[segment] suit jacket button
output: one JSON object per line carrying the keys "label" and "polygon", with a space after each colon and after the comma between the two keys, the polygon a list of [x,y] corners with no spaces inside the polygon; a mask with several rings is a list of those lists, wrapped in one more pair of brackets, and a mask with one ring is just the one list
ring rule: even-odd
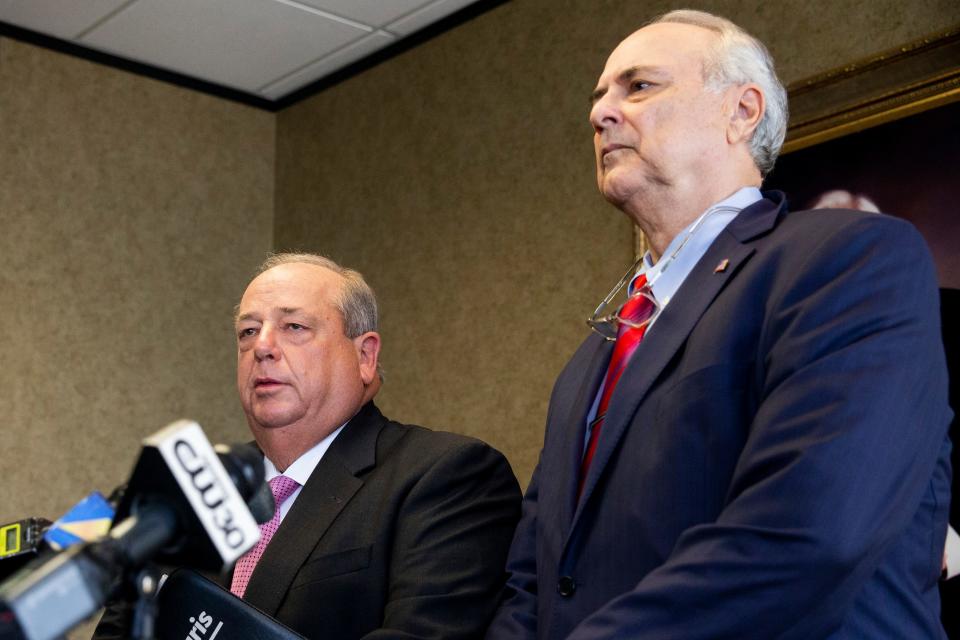
{"label": "suit jacket button", "polygon": [[559,595],[565,597],[569,597],[573,595],[576,589],[576,583],[572,577],[568,576],[564,576],[559,579],[557,587]]}

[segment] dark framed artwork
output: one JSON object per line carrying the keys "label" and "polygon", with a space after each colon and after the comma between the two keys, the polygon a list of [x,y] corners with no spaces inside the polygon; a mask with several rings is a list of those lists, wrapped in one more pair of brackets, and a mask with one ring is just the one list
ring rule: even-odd
{"label": "dark framed artwork", "polygon": [[[785,149],[764,186],[786,192],[792,210],[828,207],[858,208],[890,214],[909,220],[923,235],[932,252],[941,290],[941,312],[944,341],[950,373],[950,403],[960,414],[960,26],[871,58],[789,86],[791,117]],[[960,639],[960,576],[940,583],[943,623],[949,637]],[[954,474],[950,524],[960,530],[960,425],[960,420],[955,419],[951,428]]]}
{"label": "dark framed artwork", "polygon": [[764,187],[786,191],[792,209],[838,206],[881,211],[910,220],[925,237],[934,255],[941,287],[960,290],[960,101],[960,27],[857,63],[851,64],[789,86],[791,118],[784,150]]}

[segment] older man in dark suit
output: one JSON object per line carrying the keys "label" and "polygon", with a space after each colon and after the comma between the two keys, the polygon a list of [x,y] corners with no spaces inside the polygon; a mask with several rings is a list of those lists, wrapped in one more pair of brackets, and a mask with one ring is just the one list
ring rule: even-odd
{"label": "older man in dark suit", "polygon": [[505,599],[487,635],[490,640],[650,638],[941,638],[937,584],[946,529],[950,479],[946,372],[939,330],[936,283],[930,256],[916,230],[901,220],[878,214],[839,210],[789,212],[783,194],[758,191],[780,148],[786,125],[786,97],[764,46],[727,20],[699,12],[674,11],[629,36],[612,52],[594,92],[592,112],[599,190],[643,230],[652,248],[620,283],[630,282],[628,299],[619,309],[606,299],[589,322],[597,331],[586,339],[557,380],[548,412],[545,440],[510,555]]}
{"label": "older man in dark suit", "polygon": [[[312,254],[281,254],[269,258],[247,288],[237,309],[238,389],[248,424],[265,457],[266,475],[278,503],[274,519],[261,527],[262,542],[236,565],[229,585],[233,593],[306,637],[338,639],[468,639],[481,637],[495,609],[507,550],[519,514],[520,490],[505,457],[478,440],[394,422],[384,417],[372,402],[382,383],[378,368],[381,339],[377,331],[377,309],[373,293],[359,273]],[[101,623],[97,638],[123,637],[124,616],[110,615]]]}

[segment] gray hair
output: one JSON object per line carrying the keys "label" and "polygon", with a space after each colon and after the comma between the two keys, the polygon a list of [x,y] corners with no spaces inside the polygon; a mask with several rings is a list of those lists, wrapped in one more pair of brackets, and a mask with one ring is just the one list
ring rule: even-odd
{"label": "gray hair", "polygon": [[344,267],[327,257],[311,253],[279,253],[269,255],[256,271],[256,276],[279,265],[298,263],[320,266],[334,272],[344,280],[340,293],[334,304],[343,318],[345,335],[350,338],[354,338],[366,332],[378,330],[378,312],[376,299],[373,291],[358,271]]}
{"label": "gray hair", "polygon": [[717,44],[706,56],[704,62],[704,81],[710,91],[719,91],[735,85],[754,83],[759,86],[765,98],[766,106],[763,116],[750,140],[750,150],[752,158],[763,176],[767,175],[773,167],[784,140],[788,118],[787,93],[775,72],[773,59],[763,43],[729,20],[705,12],[692,10],[674,10],[654,19],[648,24],[665,23],[675,23],[692,25],[710,30],[719,35]]}

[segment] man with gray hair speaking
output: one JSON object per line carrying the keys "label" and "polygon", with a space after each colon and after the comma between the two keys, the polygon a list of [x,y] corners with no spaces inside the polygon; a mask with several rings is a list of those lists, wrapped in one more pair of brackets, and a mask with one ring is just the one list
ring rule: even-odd
{"label": "man with gray hair speaking", "polygon": [[[651,246],[589,318],[592,331],[557,379],[551,399],[544,443],[508,560],[509,579],[500,609],[486,636],[491,640],[653,638],[942,638],[937,591],[949,501],[947,380],[939,326],[937,286],[931,258],[919,234],[908,223],[884,215],[836,209],[788,212],[784,194],[758,190],[781,148],[787,121],[786,94],[763,45],[726,19],[695,11],[672,11],[629,36],[613,50],[593,92],[592,123],[599,191],[642,229]],[[626,302],[613,302],[624,286]]]}
{"label": "man with gray hair speaking", "polygon": [[[359,273],[314,254],[281,254],[269,257],[245,291],[236,311],[235,327],[238,351],[237,384],[248,426],[264,456],[266,475],[278,506],[273,520],[261,526],[261,543],[239,560],[227,585],[233,593],[306,637],[342,640],[474,639],[481,636],[495,610],[507,549],[519,514],[520,490],[505,457],[484,443],[467,437],[397,423],[385,418],[372,401],[380,389],[378,314],[373,292]],[[128,638],[129,610],[115,604],[102,619],[96,638]]]}
{"label": "man with gray hair speaking", "polygon": [[519,488],[506,460],[484,442],[398,423],[386,419],[372,402],[381,385],[376,303],[372,291],[359,273],[312,254],[281,254],[268,259],[246,289],[237,308],[238,390],[249,427],[265,457],[268,482],[287,484],[287,491],[278,498],[277,530],[263,550],[237,561],[231,591],[309,638],[476,638],[493,614],[509,539],[518,516]]}

